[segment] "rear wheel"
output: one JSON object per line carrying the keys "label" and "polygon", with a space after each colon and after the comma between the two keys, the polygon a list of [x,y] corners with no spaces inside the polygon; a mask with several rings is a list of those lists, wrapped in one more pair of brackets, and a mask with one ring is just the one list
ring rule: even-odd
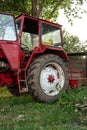
{"label": "rear wheel", "polygon": [[27,83],[29,87],[30,92],[34,98],[38,100],[38,101],[45,102],[56,101],[58,98],[61,92],[61,90],[66,90],[68,83],[68,73],[67,68],[61,58],[55,55],[51,54],[46,54],[48,55],[44,55],[39,57],[33,61],[28,72],[27,79]]}

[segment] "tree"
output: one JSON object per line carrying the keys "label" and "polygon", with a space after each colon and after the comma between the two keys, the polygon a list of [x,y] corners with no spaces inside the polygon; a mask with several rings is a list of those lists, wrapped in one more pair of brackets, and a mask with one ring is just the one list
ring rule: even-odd
{"label": "tree", "polygon": [[[63,9],[65,14],[67,17],[69,21],[70,23],[70,21],[73,15],[73,17],[78,17],[78,12],[80,12],[81,5],[87,1],[85,0],[0,0],[0,11],[13,13],[16,16],[22,13],[26,13],[32,16],[33,16],[45,19],[48,18],[52,18],[56,19],[58,17],[59,9]],[[66,51],[70,52],[71,51],[77,51],[81,50],[80,51],[84,50],[84,47],[82,42],[80,42],[79,38],[75,36],[72,36],[68,33],[63,34],[65,35],[65,42],[68,44],[65,44],[65,47]]]}
{"label": "tree", "polygon": [[[0,0],[0,11],[9,12],[14,13],[12,14],[19,15],[21,13],[26,13],[33,16],[42,18],[46,19],[47,18],[56,18],[58,17],[59,9],[64,9],[64,12],[65,14],[68,18],[69,20],[69,16],[73,15],[71,16],[76,17],[77,15],[77,13],[79,9],[84,2],[86,2],[86,0],[16,0],[18,1],[14,0]],[[75,4],[75,7],[71,6],[74,4]]]}
{"label": "tree", "polygon": [[70,34],[64,30],[63,32],[65,44],[64,43],[64,48],[66,52],[82,52],[87,51],[87,41],[85,42],[81,42],[79,38],[76,36],[74,36]]}

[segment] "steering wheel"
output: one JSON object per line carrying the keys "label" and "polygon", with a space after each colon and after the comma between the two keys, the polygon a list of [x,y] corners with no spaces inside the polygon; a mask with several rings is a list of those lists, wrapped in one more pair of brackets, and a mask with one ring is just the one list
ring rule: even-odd
{"label": "steering wheel", "polygon": [[21,44],[21,48],[24,50],[29,50],[29,47],[26,45],[25,44]]}

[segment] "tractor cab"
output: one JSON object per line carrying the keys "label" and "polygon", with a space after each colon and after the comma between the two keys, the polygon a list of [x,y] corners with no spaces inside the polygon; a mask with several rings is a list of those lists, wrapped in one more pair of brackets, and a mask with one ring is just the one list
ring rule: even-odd
{"label": "tractor cab", "polygon": [[21,47],[26,50],[32,50],[36,47],[40,47],[41,48],[43,46],[61,47],[62,47],[62,42],[63,42],[62,40],[61,25],[52,23],[51,22],[47,22],[47,21],[32,17],[24,14],[25,15],[21,15],[16,18],[16,23],[17,33],[20,35],[21,39]]}

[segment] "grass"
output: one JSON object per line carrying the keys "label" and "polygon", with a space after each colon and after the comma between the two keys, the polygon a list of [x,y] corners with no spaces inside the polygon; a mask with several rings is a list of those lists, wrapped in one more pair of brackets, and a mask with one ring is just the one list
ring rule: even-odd
{"label": "grass", "polygon": [[26,94],[19,97],[15,97],[10,94],[7,90],[6,88],[2,89],[0,89],[0,130],[87,130],[87,111],[84,111],[84,112],[78,109],[73,105],[77,103],[84,104],[86,101],[87,103],[87,88],[85,87],[81,88],[75,89],[69,89],[68,92],[62,94],[62,95],[57,102],[54,103],[44,104],[36,102],[29,96],[31,95]]}

